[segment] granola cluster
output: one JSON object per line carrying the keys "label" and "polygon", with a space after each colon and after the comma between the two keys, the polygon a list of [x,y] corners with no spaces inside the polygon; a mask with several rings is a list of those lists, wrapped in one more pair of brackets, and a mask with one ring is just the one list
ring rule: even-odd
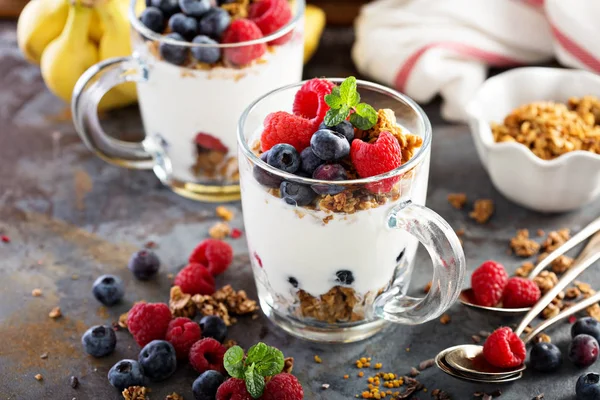
{"label": "granola cluster", "polygon": [[301,316],[305,318],[311,318],[320,321],[329,323],[352,322],[363,320],[365,317],[366,304],[370,304],[375,297],[383,290],[373,293],[369,292],[363,296],[358,295],[354,289],[341,286],[335,286],[326,293],[317,297],[311,295],[303,290],[299,290],[297,294],[300,302],[298,311]]}
{"label": "granola cluster", "polygon": [[221,178],[227,180],[234,181],[239,180],[239,173],[237,161],[235,156],[227,156],[227,153],[216,150],[209,150],[199,149],[196,158],[195,162],[191,167],[191,171],[196,177],[211,178]]}
{"label": "granola cluster", "polygon": [[149,389],[143,386],[132,386],[123,390],[122,394],[124,399],[125,400],[147,400],[148,398]]}
{"label": "granola cluster", "polygon": [[253,313],[259,309],[256,301],[249,299],[244,290],[235,291],[230,285],[226,285],[211,295],[204,295],[198,294],[191,297],[191,300],[194,304],[198,312],[203,315],[213,315],[218,316],[224,321],[227,326],[230,326],[237,322],[236,318],[231,315],[245,315]]}

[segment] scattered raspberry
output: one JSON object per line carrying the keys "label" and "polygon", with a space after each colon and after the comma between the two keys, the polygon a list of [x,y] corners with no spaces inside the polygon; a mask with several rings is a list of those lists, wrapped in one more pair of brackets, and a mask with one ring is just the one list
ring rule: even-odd
{"label": "scattered raspberry", "polygon": [[10,243],[10,237],[6,235],[1,235],[3,236],[0,236],[1,241],[5,243]]}
{"label": "scattered raspberry", "polygon": [[216,400],[253,400],[252,396],[248,392],[244,380],[239,379],[235,378],[230,378],[222,384],[219,387],[216,394]]}
{"label": "scattered raspberry", "polygon": [[532,281],[521,277],[514,277],[509,279],[504,289],[502,300],[504,308],[512,308],[529,307],[534,305],[538,301],[541,296],[540,288]]}
{"label": "scattered raspberry", "polygon": [[483,348],[483,354],[488,363],[501,368],[511,368],[519,366],[525,361],[526,355],[525,343],[508,327],[501,327],[496,330],[487,338]]}
{"label": "scattered raspberry", "polygon": [[127,323],[127,327],[137,343],[142,347],[154,340],[164,340],[165,336],[172,317],[168,305],[163,303],[139,303],[134,305],[128,314]]}
{"label": "scattered raspberry", "polygon": [[[389,132],[383,130],[375,142],[371,144],[357,139],[352,142],[350,154],[351,160],[358,174],[361,178],[365,178],[382,174],[393,170],[402,164],[402,157],[401,148],[396,138]],[[382,193],[389,192],[400,177],[392,177],[373,184],[369,185],[369,190],[376,193]]]}
{"label": "scattered raspberry", "polygon": [[502,297],[502,294],[508,280],[508,275],[502,265],[494,261],[486,261],[474,271],[471,277],[471,285],[474,295],[476,303],[483,306],[494,306],[499,303]]}
{"label": "scattered raspberry", "polygon": [[[284,0],[263,0],[252,3],[249,9],[249,19],[253,21],[259,28],[264,36],[268,35],[275,32],[285,26],[292,18],[292,13],[288,1]],[[281,45],[288,42],[292,35],[292,31],[268,43],[271,45]]]}
{"label": "scattered raspberry", "polygon": [[228,149],[219,139],[212,135],[205,133],[200,132],[196,134],[196,135],[194,140],[195,144],[203,149],[210,150],[227,153]]}
{"label": "scattered raspberry", "polygon": [[324,96],[330,94],[335,84],[325,79],[314,78],[303,84],[303,85],[296,94],[293,105],[293,114],[303,117],[312,121],[313,125],[313,131],[317,129],[318,125],[322,122],[329,108],[329,106],[325,103]]}
{"label": "scattered raspberry", "polygon": [[310,140],[316,128],[313,121],[282,111],[269,114],[264,121],[264,129],[261,136],[261,145],[262,151],[266,151],[275,145],[281,143],[286,143],[292,145],[300,152],[310,145]]}
{"label": "scattered raspberry", "polygon": [[209,295],[215,292],[215,283],[214,278],[209,271],[208,268],[201,264],[195,263],[190,263],[180,271],[175,278],[174,283],[175,286],[179,286],[183,292],[192,295],[198,294]]}
{"label": "scattered raspberry", "polygon": [[242,235],[242,231],[240,229],[234,228],[233,228],[230,235],[232,239],[237,239],[241,237]]}
{"label": "scattered raspberry", "polygon": [[267,382],[263,396],[260,398],[263,400],[302,400],[304,397],[303,389],[296,377],[288,373],[281,373],[274,376]]}
{"label": "scattered raspberry", "polygon": [[166,335],[166,340],[172,344],[176,351],[178,360],[187,360],[190,349],[194,343],[201,339],[201,330],[199,324],[187,318],[180,317],[174,319],[169,323]]}
{"label": "scattered raspberry", "polygon": [[193,251],[189,258],[189,262],[208,266],[209,272],[214,276],[223,273],[230,265],[233,259],[233,251],[231,246],[227,243],[221,240],[215,239],[206,239],[199,244]]}
{"label": "scattered raspberry", "polygon": [[[239,43],[262,38],[263,36],[258,26],[252,21],[244,18],[240,18],[233,21],[223,35],[222,43]],[[240,66],[248,64],[262,56],[266,51],[266,45],[262,43],[250,45],[242,45],[238,47],[228,48],[223,49],[224,58],[233,64]]]}
{"label": "scattered raspberry", "polygon": [[213,338],[205,338],[194,343],[189,352],[189,361],[193,368],[200,373],[202,373],[208,370],[215,370],[225,374],[223,359],[226,349],[223,345]]}

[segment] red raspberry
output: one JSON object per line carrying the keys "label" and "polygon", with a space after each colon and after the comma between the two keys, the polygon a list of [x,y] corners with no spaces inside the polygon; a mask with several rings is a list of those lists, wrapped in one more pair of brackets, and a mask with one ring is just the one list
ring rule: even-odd
{"label": "red raspberry", "polygon": [[142,347],[154,340],[164,340],[172,316],[168,306],[163,303],[139,303],[134,305],[128,314],[127,323],[128,329],[133,336],[134,340]]}
{"label": "red raspberry", "polygon": [[212,150],[227,153],[228,149],[219,139],[212,135],[205,133],[200,132],[196,134],[194,142],[199,147],[206,150]]}
{"label": "red raspberry", "polygon": [[[239,43],[262,38],[263,36],[259,28],[254,22],[244,18],[233,21],[223,35],[222,43]],[[262,56],[266,51],[266,45],[262,43],[250,45],[241,45],[236,47],[226,48],[223,49],[224,58],[233,64],[240,66],[248,64]]]}
{"label": "red raspberry", "polygon": [[507,283],[508,279],[508,275],[502,265],[494,261],[486,261],[477,268],[473,273],[471,277],[471,284],[476,304],[483,306],[494,306],[498,304],[502,298],[502,294]]}
{"label": "red raspberry", "polygon": [[538,287],[533,281],[519,277],[514,277],[509,279],[504,289],[502,300],[504,308],[512,308],[531,307],[540,299],[541,295],[540,289]]}
{"label": "red raspberry", "polygon": [[487,362],[497,367],[504,368],[511,368],[519,366],[525,361],[526,355],[526,350],[524,342],[508,327],[501,327],[494,331],[485,341],[483,349],[483,354]]}
{"label": "red raspberry", "polygon": [[206,239],[199,244],[193,251],[189,258],[189,262],[208,266],[209,272],[214,276],[223,273],[230,265],[233,259],[233,251],[231,246],[227,243],[221,240],[213,239]]}
{"label": "red raspberry", "polygon": [[[358,174],[361,178],[365,178],[382,174],[390,171],[398,167],[402,164],[402,157],[401,148],[399,142],[391,133],[384,131],[379,136],[375,142],[371,144],[358,139],[353,140],[351,147],[350,154],[351,160]],[[385,179],[373,184],[368,184],[368,189],[376,193],[383,193],[391,191],[392,187],[399,180],[399,176]]]}
{"label": "red raspberry", "polygon": [[170,342],[174,347],[176,351],[178,360],[186,360],[188,357],[189,351],[193,344],[201,339],[201,330],[199,324],[187,318],[180,317],[174,319],[169,323],[166,335],[166,340]]}
{"label": "red raspberry", "polygon": [[266,151],[275,145],[281,143],[286,143],[295,147],[298,153],[310,145],[310,139],[317,128],[312,121],[283,111],[270,113],[264,120],[264,129],[261,136],[261,145],[262,151]]}
{"label": "red raspberry", "polygon": [[241,237],[242,236],[242,232],[241,230],[237,228],[233,228],[230,235],[232,239],[237,239]]}
{"label": "red raspberry", "polygon": [[325,95],[330,94],[335,84],[327,80],[323,79],[314,78],[303,84],[303,85],[296,94],[293,105],[293,113],[299,116],[301,116],[312,121],[314,129],[315,131],[318,127],[318,126],[323,120],[329,108],[324,99]]}
{"label": "red raspberry", "polygon": [[175,285],[180,287],[183,292],[192,295],[198,294],[209,295],[215,292],[215,282],[214,278],[209,271],[204,265],[196,263],[190,263],[180,271],[175,278],[174,283]]}
{"label": "red raspberry", "polygon": [[202,373],[208,370],[215,370],[224,374],[225,371],[223,363],[223,359],[226,349],[223,345],[213,338],[204,338],[193,344],[189,352],[189,361],[193,368],[200,373]]}
{"label": "red raspberry", "polygon": [[[249,19],[256,23],[264,36],[266,36],[277,31],[286,25],[292,18],[292,13],[288,1],[284,0],[263,0],[252,3],[249,9]],[[292,31],[268,43],[271,45],[281,45],[288,42],[292,35]]]}
{"label": "red raspberry", "polygon": [[280,373],[280,374],[273,376],[266,385],[264,393],[260,400],[302,400],[304,397],[303,389],[296,377],[288,373]]}
{"label": "red raspberry", "polygon": [[248,392],[244,380],[239,379],[235,378],[230,378],[222,384],[219,387],[216,394],[216,400],[253,400],[252,396]]}

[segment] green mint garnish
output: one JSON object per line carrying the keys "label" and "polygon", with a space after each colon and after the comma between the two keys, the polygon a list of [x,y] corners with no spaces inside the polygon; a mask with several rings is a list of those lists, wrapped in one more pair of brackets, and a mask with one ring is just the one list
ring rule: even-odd
{"label": "green mint garnish", "polygon": [[367,130],[371,128],[376,124],[378,119],[376,110],[371,106],[365,103],[360,103],[360,96],[357,90],[356,78],[352,76],[345,79],[340,85],[333,88],[331,94],[326,95],[324,99],[330,109],[326,114],[324,120],[325,125],[330,127],[337,125],[347,119],[349,112],[354,111],[350,116],[350,123],[357,128],[363,130]]}
{"label": "green mint garnish", "polygon": [[244,378],[248,392],[254,399],[259,398],[263,393],[265,385],[265,381],[263,376],[258,373],[255,369],[255,363],[251,363],[245,370]]}
{"label": "green mint garnish", "polygon": [[239,346],[234,346],[227,350],[224,356],[224,366],[229,375],[236,378],[244,379],[244,353],[243,349]]}

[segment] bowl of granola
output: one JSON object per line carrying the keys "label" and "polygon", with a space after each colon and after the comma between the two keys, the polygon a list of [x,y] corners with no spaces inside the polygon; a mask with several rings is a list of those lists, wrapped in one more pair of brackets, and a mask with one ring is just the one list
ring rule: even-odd
{"label": "bowl of granola", "polygon": [[496,189],[510,200],[530,209],[543,212],[565,212],[584,206],[600,196],[600,97],[600,77],[584,71],[551,68],[529,67],[511,70],[488,79],[480,88],[467,107],[469,122],[478,154]]}

